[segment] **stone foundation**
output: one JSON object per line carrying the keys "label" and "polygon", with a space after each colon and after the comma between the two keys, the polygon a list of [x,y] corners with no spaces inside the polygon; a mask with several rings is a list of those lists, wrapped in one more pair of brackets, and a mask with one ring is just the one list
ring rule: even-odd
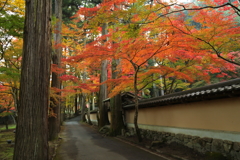
{"label": "stone foundation", "polygon": [[[175,142],[193,149],[199,152],[204,154],[209,153],[221,153],[223,156],[228,157],[233,160],[240,160],[240,144],[239,142],[235,142],[217,139],[210,138],[206,137],[202,138],[195,136],[185,135],[181,134],[177,134],[165,132],[160,132],[140,129],[141,134],[142,138],[146,138],[151,140],[154,141],[158,141],[163,142],[169,144],[173,142]],[[134,128],[129,128],[128,132],[127,132],[123,135],[128,136],[135,135],[135,131]]]}

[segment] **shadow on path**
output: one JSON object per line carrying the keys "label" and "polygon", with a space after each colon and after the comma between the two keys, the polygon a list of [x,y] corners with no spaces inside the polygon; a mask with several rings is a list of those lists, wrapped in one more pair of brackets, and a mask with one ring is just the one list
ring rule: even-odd
{"label": "shadow on path", "polygon": [[65,122],[64,125],[64,130],[60,133],[63,140],[60,146],[59,146],[55,160],[167,160],[158,156],[142,150],[111,137],[104,137],[95,130],[86,124],[79,123],[80,118],[79,116]]}

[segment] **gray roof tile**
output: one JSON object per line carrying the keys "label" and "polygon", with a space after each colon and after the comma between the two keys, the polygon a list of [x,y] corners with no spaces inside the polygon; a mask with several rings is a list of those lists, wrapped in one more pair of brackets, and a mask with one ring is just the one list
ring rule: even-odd
{"label": "gray roof tile", "polygon": [[[209,85],[202,87],[196,88],[189,90],[175,93],[158,97],[148,99],[140,101],[139,103],[139,107],[150,107],[166,105],[171,104],[182,103],[186,103],[194,101],[198,101],[214,99],[218,99],[232,97],[234,96],[239,97],[240,95],[240,78],[232,80],[215,84]],[[134,104],[124,106],[125,109],[131,108],[134,108]]]}

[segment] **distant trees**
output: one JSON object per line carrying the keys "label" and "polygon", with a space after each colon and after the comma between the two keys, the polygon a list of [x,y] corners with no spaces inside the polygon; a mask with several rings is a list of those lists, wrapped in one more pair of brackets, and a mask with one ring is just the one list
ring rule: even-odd
{"label": "distant trees", "polygon": [[8,95],[13,97],[8,99],[14,99],[13,104],[16,110],[17,110],[19,99],[19,91],[20,71],[22,51],[22,46],[23,42],[22,40],[23,36],[24,16],[24,1],[22,0],[18,1],[14,0],[12,1],[2,0],[0,6],[0,61],[1,59],[0,66],[0,85],[5,86],[9,94]]}
{"label": "distant trees", "polygon": [[10,95],[9,88],[5,86],[0,85],[0,98],[1,96],[0,103],[0,118],[3,118],[4,123],[6,127],[6,130],[8,130],[8,126],[10,121],[10,118],[8,117],[12,117],[14,122],[16,120],[13,117],[14,112],[15,112],[13,96]]}

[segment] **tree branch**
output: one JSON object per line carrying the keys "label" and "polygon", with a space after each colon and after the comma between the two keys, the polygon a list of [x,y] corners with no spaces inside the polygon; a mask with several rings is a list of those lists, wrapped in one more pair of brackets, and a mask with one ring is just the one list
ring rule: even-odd
{"label": "tree branch", "polygon": [[0,11],[2,11],[6,5],[8,1],[9,0],[6,0],[3,5],[0,9]]}
{"label": "tree branch", "polygon": [[173,27],[178,30],[184,34],[192,37],[196,39],[205,43],[211,47],[209,48],[213,48],[212,49],[216,54],[218,57],[230,63],[234,64],[238,66],[240,66],[240,63],[230,60],[222,56],[220,51],[217,51],[219,50],[215,48],[214,45],[213,45],[209,42],[201,38],[194,36],[193,35],[188,33],[177,27],[173,24],[170,18],[167,19],[170,21],[170,22],[172,26]]}

